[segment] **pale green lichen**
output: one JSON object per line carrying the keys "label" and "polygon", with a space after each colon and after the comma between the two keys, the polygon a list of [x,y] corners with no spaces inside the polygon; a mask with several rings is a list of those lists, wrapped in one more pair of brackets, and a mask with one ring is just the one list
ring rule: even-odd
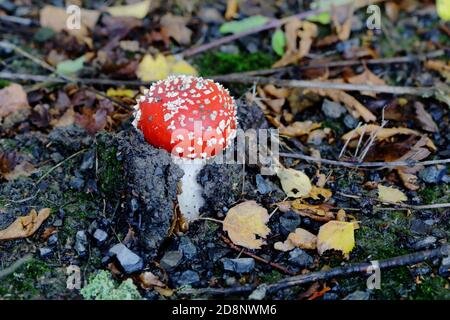
{"label": "pale green lichen", "polygon": [[88,285],[80,290],[81,295],[87,300],[141,300],[142,298],[139,292],[136,287],[133,283],[131,279],[124,280],[118,287],[112,279],[110,275],[107,271],[102,270],[90,277]]}

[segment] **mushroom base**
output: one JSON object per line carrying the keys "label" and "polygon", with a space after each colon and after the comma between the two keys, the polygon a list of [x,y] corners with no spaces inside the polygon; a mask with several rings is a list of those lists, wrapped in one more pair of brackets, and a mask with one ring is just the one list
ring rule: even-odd
{"label": "mushroom base", "polygon": [[176,164],[185,172],[181,180],[181,192],[178,196],[178,202],[180,209],[181,213],[187,221],[192,221],[198,218],[200,209],[204,204],[204,200],[202,196],[202,187],[197,181],[197,177],[199,172],[204,166],[205,162],[187,159],[177,159]]}

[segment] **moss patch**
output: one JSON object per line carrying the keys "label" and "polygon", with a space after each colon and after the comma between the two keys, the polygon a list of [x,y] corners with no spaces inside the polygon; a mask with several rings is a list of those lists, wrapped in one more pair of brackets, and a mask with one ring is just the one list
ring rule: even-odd
{"label": "moss patch", "polygon": [[261,52],[232,54],[219,52],[208,52],[196,58],[194,62],[198,67],[200,75],[205,76],[219,75],[237,72],[242,72],[263,69],[270,68],[275,61],[275,57],[271,54]]}

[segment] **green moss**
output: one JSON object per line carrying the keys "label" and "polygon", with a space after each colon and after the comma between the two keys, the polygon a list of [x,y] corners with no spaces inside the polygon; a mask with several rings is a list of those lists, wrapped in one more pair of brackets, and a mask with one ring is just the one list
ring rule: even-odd
{"label": "green moss", "polygon": [[142,298],[139,292],[136,287],[130,278],[118,285],[112,280],[110,274],[106,271],[102,270],[90,277],[87,287],[82,288],[80,292],[85,300],[141,300]]}
{"label": "green moss", "polygon": [[117,150],[115,147],[107,146],[102,142],[99,142],[97,146],[97,152],[99,159],[99,163],[102,165],[98,167],[99,186],[101,191],[107,195],[112,196],[117,195],[117,191],[120,189],[119,186],[123,176],[122,173],[123,172],[121,162],[117,158],[116,154]]}
{"label": "green moss", "polygon": [[10,81],[2,79],[0,79],[0,89],[6,87],[10,84]]}
{"label": "green moss", "polygon": [[197,65],[200,75],[204,76],[208,76],[256,70],[270,68],[271,66],[276,60],[275,56],[271,54],[261,52],[232,54],[219,52],[207,52],[195,59],[194,63]]}
{"label": "green moss", "polygon": [[450,189],[448,184],[438,184],[440,185],[436,185],[428,187],[418,191],[419,194],[425,204],[441,203],[448,202],[450,199],[449,193],[450,195]]}
{"label": "green moss", "polygon": [[42,289],[41,291],[38,284],[39,278],[50,272],[52,270],[42,261],[34,259],[24,265],[12,274],[8,276],[0,281],[0,297],[7,299],[26,299],[39,298],[41,295]]}
{"label": "green moss", "polygon": [[360,229],[356,230],[355,235],[357,246],[356,255],[359,260],[363,260],[370,256],[371,260],[380,259],[385,259],[408,253],[407,250],[401,247],[401,237],[405,236],[410,234],[409,225],[409,219],[401,212],[394,211],[387,213],[379,219],[364,219],[362,220]]}
{"label": "green moss", "polygon": [[273,270],[269,273],[267,273],[262,276],[261,277],[261,283],[272,283],[276,282],[280,280],[284,277],[283,274],[275,270]]}
{"label": "green moss", "polygon": [[450,300],[450,291],[448,287],[449,284],[448,281],[441,277],[437,276],[434,277],[430,276],[426,276],[421,282],[421,283],[416,286],[416,291],[414,295],[413,294],[413,299],[418,300],[432,300],[441,299]]}

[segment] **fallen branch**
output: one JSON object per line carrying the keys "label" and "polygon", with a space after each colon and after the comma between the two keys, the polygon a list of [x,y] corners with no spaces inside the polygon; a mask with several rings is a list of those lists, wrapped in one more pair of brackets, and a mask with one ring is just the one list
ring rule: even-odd
{"label": "fallen branch", "polygon": [[348,162],[326,159],[309,156],[303,154],[297,153],[279,153],[279,156],[282,157],[300,159],[308,161],[319,162],[322,164],[326,164],[336,166],[355,168],[367,168],[390,167],[413,167],[419,165],[427,166],[430,165],[443,164],[450,163],[450,159],[443,159],[423,161],[404,161],[382,162]]}
{"label": "fallen branch", "polygon": [[[372,263],[358,263],[323,271],[313,272],[306,274],[289,277],[268,285],[267,286],[267,293],[274,293],[280,290],[295,286],[302,285],[321,280],[331,279],[337,277],[348,276],[358,274],[367,274],[369,269],[373,267]],[[383,260],[378,261],[378,265],[380,269],[386,269],[396,267],[412,265],[431,259],[440,258],[450,255],[450,244],[445,244],[438,248],[416,252]],[[201,296],[202,295],[218,296],[248,294],[252,292],[257,287],[253,285],[247,285],[247,286],[227,288],[213,288],[185,289],[179,292],[180,294]]]}

